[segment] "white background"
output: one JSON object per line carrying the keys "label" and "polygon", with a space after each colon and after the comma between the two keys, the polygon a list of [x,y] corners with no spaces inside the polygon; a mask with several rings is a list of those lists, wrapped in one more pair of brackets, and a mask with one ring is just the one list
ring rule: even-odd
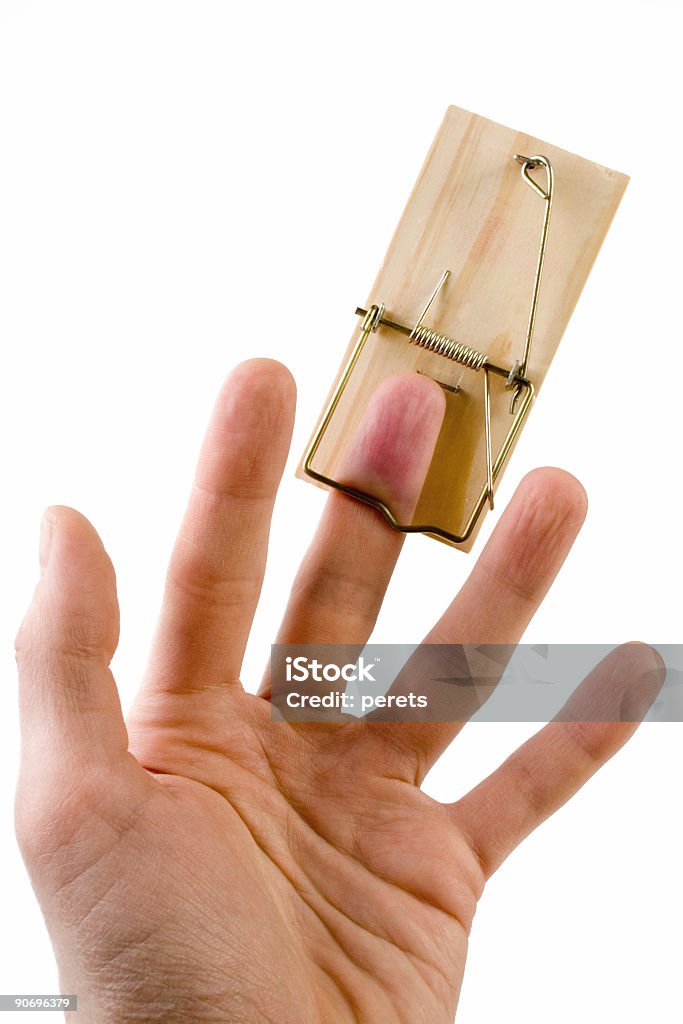
{"label": "white background", "polygon": [[[293,468],[353,328],[353,307],[364,299],[445,107],[453,102],[632,175],[631,184],[498,495],[500,508],[526,470],[545,463],[565,466],[585,482],[592,506],[581,540],[526,637],[533,642],[680,641],[680,254],[683,158],[680,127],[682,7],[675,2],[456,3],[432,2],[259,3],[6,0],[0,3],[0,140],[1,530],[2,914],[0,991],[49,992],[58,985],[50,947],[12,838],[11,806],[18,751],[12,637],[34,585],[39,514],[48,503],[74,504],[97,524],[118,570],[123,635],[115,666],[125,704],[134,692],[158,605],[164,570],[210,404],[226,371],[243,357],[260,354],[282,358],[298,378],[300,397],[293,456],[277,508],[268,577],[245,669],[247,683],[256,684],[293,572],[321,511],[322,493],[293,479]],[[681,1021],[680,989],[682,725],[649,725],[573,802],[530,839],[493,880],[475,922],[459,1022]],[[420,537],[408,539],[375,640],[418,640],[464,579],[473,559]],[[480,725],[468,729],[429,779],[430,792],[452,799],[494,766],[532,727]]]}

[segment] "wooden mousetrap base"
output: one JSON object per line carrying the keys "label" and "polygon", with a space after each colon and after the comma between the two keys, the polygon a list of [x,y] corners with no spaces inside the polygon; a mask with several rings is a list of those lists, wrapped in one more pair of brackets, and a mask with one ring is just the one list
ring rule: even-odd
{"label": "wooden mousetrap base", "polygon": [[[381,307],[384,319],[413,327],[444,271],[451,272],[429,310],[425,325],[483,354],[498,367],[522,366],[532,387],[520,399],[531,404],[540,387],[626,187],[628,177],[534,138],[455,107],[449,107],[401,218],[364,308]],[[491,464],[486,452],[484,372],[420,346],[382,322],[365,335],[361,350],[356,352],[365,318],[361,315],[313,436],[316,451],[299,465],[297,476],[311,481],[310,470],[333,484],[345,447],[354,435],[372,394],[386,376],[409,371],[424,373],[444,385],[447,412],[411,524],[392,523],[409,531],[432,524],[439,528],[438,538],[470,551],[485,514],[486,483]],[[517,437],[509,437],[512,422],[510,382],[503,375],[489,372],[490,442],[493,462],[508,445],[495,467],[494,480],[501,477]],[[552,208],[527,366],[523,364],[545,209],[543,168],[521,167],[516,155],[544,156],[551,166]],[[471,514],[478,502],[481,507],[473,523]],[[328,403],[337,398],[331,416]],[[351,373],[348,360],[356,357]]]}

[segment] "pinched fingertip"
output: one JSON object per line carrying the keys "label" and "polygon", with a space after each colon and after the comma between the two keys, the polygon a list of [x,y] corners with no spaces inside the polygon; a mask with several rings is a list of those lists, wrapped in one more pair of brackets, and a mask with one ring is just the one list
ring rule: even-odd
{"label": "pinched fingertip", "polygon": [[442,388],[433,380],[417,373],[404,373],[386,378],[373,394],[357,430],[343,458],[338,475],[341,482],[372,494],[384,501],[396,516],[406,520],[411,517],[420,495],[432,458],[445,412],[445,398]]}

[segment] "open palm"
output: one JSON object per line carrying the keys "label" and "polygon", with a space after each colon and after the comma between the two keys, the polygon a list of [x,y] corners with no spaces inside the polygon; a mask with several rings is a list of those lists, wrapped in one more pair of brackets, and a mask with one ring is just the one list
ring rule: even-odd
{"label": "open palm", "polygon": [[[293,381],[280,364],[255,359],[234,370],[219,398],[200,458],[195,485],[169,568],[164,605],[144,683],[125,726],[109,664],[119,637],[114,571],[92,526],[75,511],[59,507],[45,514],[42,550],[43,575],[19,635],[23,753],[17,804],[18,835],[54,943],[63,991],[78,993],[80,1022],[171,1022],[449,1024],[455,1014],[471,922],[486,879],[526,834],[570,796],[631,735],[632,723],[550,723],[469,794],[451,806],[432,801],[419,787],[426,773],[457,732],[458,724],[356,723],[331,726],[271,722],[267,679],[259,696],[244,692],[238,677],[262,581],[272,506],[290,441],[294,402]],[[427,637],[433,643],[516,643],[545,594],[584,520],[585,496],[572,476],[544,469],[524,480],[463,588]],[[295,582],[278,639],[282,643],[364,643],[370,635],[402,541],[372,509],[334,492]],[[361,485],[369,481],[396,505],[415,502],[444,410],[438,385],[414,375],[389,382],[368,412],[342,471]]]}

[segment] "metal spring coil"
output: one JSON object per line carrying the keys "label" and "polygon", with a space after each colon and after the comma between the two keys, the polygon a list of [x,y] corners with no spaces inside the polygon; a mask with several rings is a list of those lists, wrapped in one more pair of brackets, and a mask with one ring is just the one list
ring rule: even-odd
{"label": "metal spring coil", "polygon": [[480,370],[488,360],[487,355],[436,331],[425,326],[421,325],[413,333],[410,337],[410,342],[430,351],[475,370]]}

